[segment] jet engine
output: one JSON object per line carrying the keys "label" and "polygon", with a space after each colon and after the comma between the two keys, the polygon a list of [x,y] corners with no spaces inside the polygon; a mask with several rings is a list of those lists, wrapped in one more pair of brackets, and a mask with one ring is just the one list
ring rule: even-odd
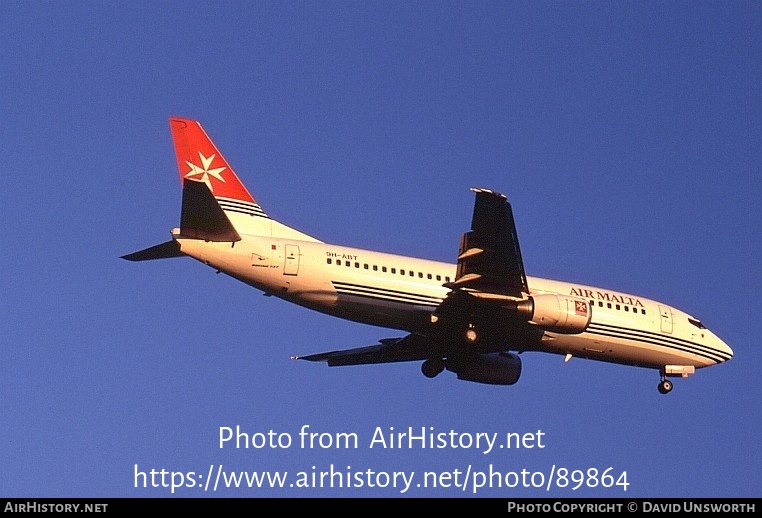
{"label": "jet engine", "polygon": [[521,373],[521,360],[517,355],[507,352],[495,352],[497,353],[475,354],[447,358],[446,368],[457,375],[458,379],[480,383],[498,385],[511,385],[517,382]]}
{"label": "jet engine", "polygon": [[588,300],[577,297],[552,294],[539,294],[518,303],[517,308],[518,313],[526,316],[529,322],[549,331],[565,334],[577,334],[585,331],[592,318],[592,309]]}

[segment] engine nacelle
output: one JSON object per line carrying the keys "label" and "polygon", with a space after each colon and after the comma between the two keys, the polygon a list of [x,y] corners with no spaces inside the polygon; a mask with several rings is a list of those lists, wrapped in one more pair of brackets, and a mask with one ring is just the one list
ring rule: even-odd
{"label": "engine nacelle", "polygon": [[552,294],[539,294],[519,303],[517,309],[520,314],[526,315],[529,322],[549,331],[565,334],[576,334],[585,331],[592,318],[592,309],[588,300],[577,297]]}
{"label": "engine nacelle", "polygon": [[480,383],[498,385],[511,385],[517,382],[521,373],[521,360],[517,355],[507,352],[497,352],[495,353],[477,354],[469,355],[464,357],[448,358],[446,366],[448,370],[457,374],[458,379]]}

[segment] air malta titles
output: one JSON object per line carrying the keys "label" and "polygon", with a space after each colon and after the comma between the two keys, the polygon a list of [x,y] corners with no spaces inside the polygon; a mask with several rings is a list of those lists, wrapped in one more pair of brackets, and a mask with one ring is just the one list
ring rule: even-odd
{"label": "air malta titles", "polygon": [[638,298],[634,298],[630,296],[613,294],[608,292],[594,291],[590,289],[576,288],[573,287],[570,292],[570,295],[588,299],[603,300],[610,302],[614,302],[626,305],[644,307],[642,303]]}

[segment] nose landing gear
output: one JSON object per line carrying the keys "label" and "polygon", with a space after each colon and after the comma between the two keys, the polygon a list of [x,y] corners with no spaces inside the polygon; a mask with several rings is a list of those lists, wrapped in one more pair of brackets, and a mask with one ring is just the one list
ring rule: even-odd
{"label": "nose landing gear", "polygon": [[662,376],[662,378],[659,384],[658,385],[658,390],[661,394],[665,394],[669,393],[672,389],[673,388],[673,384],[670,380],[665,377],[667,376]]}

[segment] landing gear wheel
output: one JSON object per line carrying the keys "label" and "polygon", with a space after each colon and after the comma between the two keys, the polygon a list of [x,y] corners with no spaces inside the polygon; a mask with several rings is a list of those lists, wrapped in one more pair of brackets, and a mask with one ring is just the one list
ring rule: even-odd
{"label": "landing gear wheel", "polygon": [[439,359],[429,359],[425,360],[421,366],[422,373],[428,378],[434,378],[444,370],[445,366],[443,360]]}
{"label": "landing gear wheel", "polygon": [[661,394],[665,394],[669,393],[672,389],[673,385],[671,381],[667,379],[663,379],[658,385],[658,389]]}
{"label": "landing gear wheel", "polygon": [[469,325],[464,334],[464,336],[467,342],[471,343],[475,343],[478,339],[479,337],[473,325]]}

